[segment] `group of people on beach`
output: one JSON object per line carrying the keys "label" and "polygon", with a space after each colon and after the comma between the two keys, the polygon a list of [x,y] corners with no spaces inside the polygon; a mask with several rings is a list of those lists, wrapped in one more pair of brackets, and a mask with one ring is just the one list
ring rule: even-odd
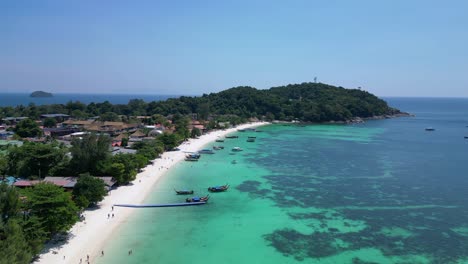
{"label": "group of people on beach", "polygon": [[[86,263],[89,264],[90,262],[90,257],[88,254],[86,257]],[[133,250],[131,248],[128,252],[128,254],[129,256],[133,254]],[[104,250],[102,250],[101,253],[101,257],[104,257]],[[83,263],[83,259],[81,257],[80,260],[79,264]],[[64,261],[65,260],[65,256],[63,256]]]}

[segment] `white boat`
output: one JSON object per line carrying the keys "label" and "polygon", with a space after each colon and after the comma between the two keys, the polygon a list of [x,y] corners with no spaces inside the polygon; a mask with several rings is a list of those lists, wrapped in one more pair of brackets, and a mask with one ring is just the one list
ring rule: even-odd
{"label": "white boat", "polygon": [[239,147],[235,147],[231,149],[233,150],[231,151],[237,152],[242,151],[244,150]]}

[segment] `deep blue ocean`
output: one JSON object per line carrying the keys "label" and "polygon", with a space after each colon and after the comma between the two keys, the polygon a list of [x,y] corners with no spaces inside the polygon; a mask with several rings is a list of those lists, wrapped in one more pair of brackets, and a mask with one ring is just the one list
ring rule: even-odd
{"label": "deep blue ocean", "polygon": [[21,93],[0,93],[0,106],[9,106],[26,105],[33,103],[36,105],[59,104],[65,104],[70,101],[78,101],[87,104],[92,102],[97,103],[108,101],[113,104],[127,104],[132,99],[141,99],[147,102],[164,100],[170,98],[176,98],[182,95],[164,95],[134,94],[56,94],[52,97],[39,98],[37,97],[30,97],[29,94]]}

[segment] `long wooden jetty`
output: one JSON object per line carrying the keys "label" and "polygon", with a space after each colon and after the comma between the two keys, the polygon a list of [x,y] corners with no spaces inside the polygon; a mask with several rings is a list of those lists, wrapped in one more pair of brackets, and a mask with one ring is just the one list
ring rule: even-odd
{"label": "long wooden jetty", "polygon": [[138,208],[147,208],[166,207],[171,207],[190,206],[203,205],[207,203],[208,202],[201,201],[203,202],[192,202],[188,203],[188,202],[183,203],[179,203],[161,204],[143,204],[139,205],[133,204],[115,204],[113,205],[119,207]]}

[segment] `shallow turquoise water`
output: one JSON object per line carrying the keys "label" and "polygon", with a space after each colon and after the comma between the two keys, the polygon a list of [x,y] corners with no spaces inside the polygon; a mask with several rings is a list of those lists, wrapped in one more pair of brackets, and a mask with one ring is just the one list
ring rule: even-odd
{"label": "shallow turquoise water", "polygon": [[[459,109],[456,102],[394,101],[400,108],[408,107],[418,117],[374,121],[356,125],[319,125],[307,127],[275,125],[263,127],[261,133],[250,132],[238,133],[240,139],[228,139],[223,143],[214,143],[209,146],[223,144],[226,148],[213,155],[204,155],[198,163],[180,163],[161,181],[146,202],[153,203],[180,202],[185,197],[175,195],[173,189],[193,188],[198,195],[207,194],[206,187],[228,183],[232,186],[227,192],[211,194],[209,203],[203,206],[180,208],[135,209],[135,214],[118,230],[110,243],[104,248],[107,256],[97,259],[98,263],[414,263],[464,263],[468,258],[468,210],[467,206],[468,166],[466,153],[468,145],[463,136],[467,131],[468,120],[465,116],[468,100],[459,102]],[[233,154],[229,149],[239,145],[245,151]],[[247,136],[258,136],[255,143],[246,142]],[[435,133],[423,131],[428,126],[437,127]],[[128,249],[133,249],[133,255],[127,256]]]}

